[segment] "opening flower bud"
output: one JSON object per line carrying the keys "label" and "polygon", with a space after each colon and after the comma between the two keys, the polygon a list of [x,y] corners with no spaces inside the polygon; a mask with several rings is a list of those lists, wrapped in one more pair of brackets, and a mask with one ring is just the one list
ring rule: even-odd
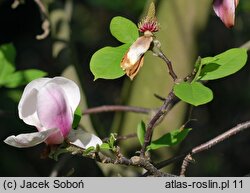
{"label": "opening flower bud", "polygon": [[[49,145],[54,144],[61,144],[69,135],[72,131],[72,126],[74,113],[80,101],[80,92],[78,86],[71,80],[61,77],[57,77],[53,78],[41,78],[34,80],[28,84],[25,88],[18,106],[18,112],[19,116],[26,124],[34,126],[37,128],[38,132],[17,135],[6,138],[4,142],[12,146],[21,148],[26,147],[31,147],[44,142]],[[98,137],[79,130],[77,133],[78,135],[74,134],[72,139],[72,134],[70,135],[73,142],[77,141],[77,144],[81,144],[81,147],[88,147],[90,144],[94,146],[97,144],[101,144],[101,141]]]}

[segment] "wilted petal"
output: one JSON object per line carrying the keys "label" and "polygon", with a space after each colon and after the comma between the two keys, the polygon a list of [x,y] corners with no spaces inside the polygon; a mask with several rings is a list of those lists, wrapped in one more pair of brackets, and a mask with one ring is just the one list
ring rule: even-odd
{"label": "wilted petal", "polygon": [[129,77],[132,81],[135,76],[136,76],[140,69],[143,65],[144,61],[144,55],[134,64],[136,65],[134,65],[130,68],[126,69],[125,71],[127,75],[128,77],[129,75]]}
{"label": "wilted petal", "polygon": [[132,80],[134,77],[138,72],[140,68],[143,64],[143,57],[146,52],[149,48],[151,43],[153,40],[152,34],[151,32],[147,32],[151,34],[147,35],[145,35],[138,38],[131,46],[128,51],[123,58],[121,62],[121,67]]}
{"label": "wilted petal", "polygon": [[36,105],[37,101],[37,97],[38,91],[51,79],[49,78],[40,78],[30,82],[25,88],[20,101],[18,105],[18,110],[19,116],[26,124],[30,125],[35,126],[38,128],[42,127],[39,120],[37,116]]}
{"label": "wilted petal", "polygon": [[82,130],[82,129],[79,129],[75,130],[71,130],[71,131],[68,136],[68,138],[67,138],[70,143],[81,148],[86,149],[90,147],[96,147],[97,144],[101,145],[102,143],[101,139],[95,135],[90,133],[88,133]]}
{"label": "wilted petal", "polygon": [[79,104],[80,100],[80,93],[79,88],[76,83],[70,80],[63,77],[54,77],[50,82],[50,83],[54,83],[58,85],[63,89],[73,113],[75,113],[74,112]]}
{"label": "wilted petal", "polygon": [[[59,133],[59,131],[50,137],[49,137],[47,143],[52,144],[50,143],[57,144],[62,143],[63,139],[67,136],[71,128],[71,127],[73,120],[73,112],[72,112],[70,107],[69,102],[63,89],[56,84],[55,83],[51,83],[49,82],[40,90],[37,96],[37,111],[38,117],[43,127],[48,129],[51,128],[57,128],[61,131]],[[72,95],[75,93],[71,93]]]}
{"label": "wilted petal", "polygon": [[214,0],[213,3],[213,7],[216,14],[223,22],[226,26],[227,27],[229,28],[234,26],[235,14],[235,10],[237,6],[239,1],[237,0]]}
{"label": "wilted petal", "polygon": [[22,134],[15,136],[14,135],[10,136],[4,140],[5,143],[12,146],[16,147],[21,148],[31,147],[41,143],[45,141],[49,136],[54,135],[52,134],[58,130],[59,129],[53,128],[51,129],[50,129],[38,132],[23,134]]}

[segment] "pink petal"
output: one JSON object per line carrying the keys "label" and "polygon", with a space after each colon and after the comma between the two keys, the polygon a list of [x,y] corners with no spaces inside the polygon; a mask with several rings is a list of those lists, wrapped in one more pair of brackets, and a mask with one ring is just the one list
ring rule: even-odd
{"label": "pink petal", "polygon": [[226,27],[230,28],[234,26],[235,14],[235,10],[238,4],[238,0],[214,0],[213,3],[213,7],[216,14],[223,22],[226,26]]}
{"label": "pink petal", "polygon": [[40,89],[46,84],[51,82],[56,84],[61,87],[64,91],[66,96],[68,99],[72,112],[74,112],[79,104],[80,100],[80,92],[78,86],[72,81],[63,77],[56,77],[54,78],[41,78],[31,81],[25,88],[18,106],[18,110],[19,116],[26,124],[36,126],[37,128],[41,128],[42,126],[39,119],[37,115],[36,102],[37,104],[37,95]]}
{"label": "pink petal", "polygon": [[[38,117],[43,127],[38,130],[43,129],[57,128],[60,130],[48,138],[47,143],[50,144],[58,144],[62,143],[64,139],[68,134],[71,129],[71,127],[73,119],[73,113],[70,107],[70,105],[66,95],[64,91],[61,87],[54,83],[48,82],[39,92],[37,96],[37,111]],[[73,94],[75,93],[70,93]]]}
{"label": "pink petal", "polygon": [[12,146],[20,148],[32,147],[41,143],[45,141],[49,136],[54,135],[52,134],[58,130],[59,129],[53,129],[55,128],[47,130],[38,132],[23,134],[22,134],[15,136],[14,135],[10,136],[4,140],[5,143]]}
{"label": "pink petal", "polygon": [[63,89],[65,94],[67,98],[72,111],[73,112],[75,111],[80,102],[80,92],[79,88],[76,83],[71,80],[67,79],[63,77],[56,77],[49,81],[50,83],[54,83],[58,85]]}

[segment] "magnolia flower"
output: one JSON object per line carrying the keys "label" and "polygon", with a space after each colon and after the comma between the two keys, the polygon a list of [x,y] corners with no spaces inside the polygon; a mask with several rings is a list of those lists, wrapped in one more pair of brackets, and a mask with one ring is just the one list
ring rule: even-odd
{"label": "magnolia flower", "polygon": [[213,3],[213,8],[217,16],[222,20],[226,27],[230,28],[234,26],[235,14],[235,10],[239,2],[239,0],[214,0]]}
{"label": "magnolia flower", "polygon": [[157,32],[159,29],[159,25],[155,16],[155,8],[154,3],[151,3],[147,16],[138,24],[139,31],[144,34],[142,35],[144,36],[139,37],[130,47],[129,49],[124,56],[122,60],[120,65],[121,67],[130,78],[132,81],[135,76],[136,76],[139,71],[139,69],[143,66],[144,58],[144,54],[148,51],[153,40],[153,32]]}
{"label": "magnolia flower", "polygon": [[[12,146],[21,148],[26,147],[31,147],[44,142],[49,145],[60,144],[69,136],[70,132],[74,133],[69,140],[73,145],[77,140],[77,136],[72,129],[72,127],[74,112],[79,104],[80,100],[80,92],[78,86],[71,80],[61,77],[57,77],[53,78],[41,78],[34,80],[28,84],[25,88],[18,106],[18,112],[19,116],[26,124],[34,126],[37,128],[38,132],[17,135],[8,137],[4,142]],[[94,146],[103,142],[97,137],[89,138],[93,135],[80,130],[76,132],[80,135],[78,145],[83,148],[88,148],[90,144]],[[80,142],[83,138],[82,135],[86,135],[85,141]]]}

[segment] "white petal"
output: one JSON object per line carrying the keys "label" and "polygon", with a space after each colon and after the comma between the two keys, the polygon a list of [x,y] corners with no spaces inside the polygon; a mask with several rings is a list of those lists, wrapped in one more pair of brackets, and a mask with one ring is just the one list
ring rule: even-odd
{"label": "white petal", "polygon": [[18,111],[20,119],[22,119],[26,124],[35,126],[39,128],[41,127],[41,125],[39,119],[38,119],[36,110],[37,96],[38,91],[51,79],[49,78],[40,78],[30,82],[25,88],[20,101],[18,105]]}
{"label": "white petal", "polygon": [[51,84],[52,82],[61,86],[61,87],[64,91],[67,97],[71,108],[73,112],[73,114],[79,104],[80,100],[80,92],[79,88],[76,83],[71,80],[68,79],[63,77],[56,77],[51,80],[50,81]]}
{"label": "white petal", "polygon": [[15,136],[14,135],[10,136],[4,140],[5,143],[12,146],[16,147],[21,148],[31,147],[41,143],[45,141],[48,137],[58,130],[58,129],[53,128],[53,129],[46,130],[38,132],[23,134],[22,134]]}
{"label": "white petal", "polygon": [[90,147],[96,147],[97,144],[101,145],[102,144],[102,140],[100,138],[93,134],[89,133],[86,132],[81,129],[76,129],[78,130],[71,130],[71,131],[67,138],[70,143],[76,146],[80,147],[84,149],[86,149]]}

